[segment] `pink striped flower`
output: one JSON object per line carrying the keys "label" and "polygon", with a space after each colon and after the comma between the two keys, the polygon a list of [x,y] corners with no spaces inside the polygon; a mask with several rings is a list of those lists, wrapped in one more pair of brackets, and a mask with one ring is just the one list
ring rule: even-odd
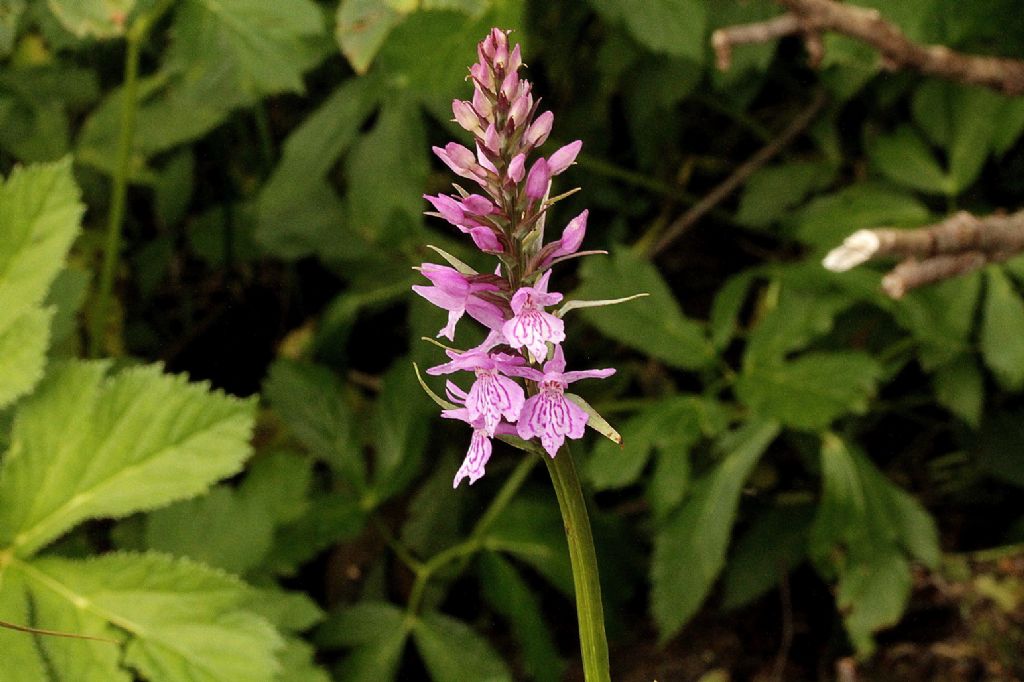
{"label": "pink striped flower", "polygon": [[452,350],[445,351],[452,361],[426,370],[430,375],[450,374],[459,371],[475,371],[476,379],[464,401],[470,421],[482,420],[483,428],[489,436],[493,436],[503,418],[513,424],[518,418],[525,400],[525,394],[520,384],[506,375],[518,376],[526,361],[519,356],[490,352],[502,340],[499,334],[492,332],[480,346],[460,353]]}
{"label": "pink striped flower", "polygon": [[562,294],[556,292],[548,293],[547,288],[551,270],[547,270],[539,279],[534,287],[522,287],[516,291],[510,302],[514,316],[503,324],[502,331],[510,346],[516,350],[525,346],[535,361],[540,362],[547,358],[547,342],[558,344],[565,340],[564,323],[560,318],[544,311],[544,306],[556,304],[562,300]]}
{"label": "pink striped flower", "polygon": [[[473,429],[469,448],[463,461],[453,480],[453,488],[457,488],[464,478],[469,478],[470,486],[485,474],[485,467],[492,453],[491,435],[487,432],[482,416],[470,417],[469,410],[465,406],[469,396],[450,381],[447,384],[447,393],[450,400],[463,406],[455,409],[442,410],[441,416],[446,418],[460,420],[470,425]],[[496,435],[514,435],[516,431],[512,424],[500,423],[495,430]]]}
{"label": "pink striped flower", "polygon": [[575,403],[567,399],[564,394],[568,384],[587,378],[605,378],[616,373],[614,368],[565,372],[565,360],[561,346],[556,346],[553,358],[544,365],[543,372],[530,368],[521,368],[520,375],[537,382],[539,392],[526,400],[517,422],[517,430],[520,437],[526,440],[538,436],[545,450],[553,459],[567,437],[574,439],[582,438],[589,415]]}

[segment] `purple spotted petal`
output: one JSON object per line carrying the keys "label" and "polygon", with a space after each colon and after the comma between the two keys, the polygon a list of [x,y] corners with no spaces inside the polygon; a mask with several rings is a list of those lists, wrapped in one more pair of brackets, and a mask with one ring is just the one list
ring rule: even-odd
{"label": "purple spotted petal", "polygon": [[528,439],[539,436],[542,445],[549,456],[554,457],[564,442],[566,436],[573,438],[582,437],[589,416],[581,408],[565,398],[561,391],[553,390],[543,390],[538,394],[529,398],[524,405],[516,428],[521,438]]}
{"label": "purple spotted petal", "polygon": [[502,331],[511,347],[515,349],[526,347],[535,360],[541,361],[547,357],[547,342],[558,344],[565,340],[564,322],[553,315],[533,307],[525,307],[521,313],[504,323]]}
{"label": "purple spotted petal", "polygon": [[463,479],[468,478],[471,486],[485,474],[485,467],[492,453],[492,445],[491,440],[483,430],[474,429],[469,448],[462,464],[456,474],[453,481],[453,488],[457,488]]}
{"label": "purple spotted petal", "polygon": [[503,416],[508,422],[515,422],[518,418],[525,399],[525,395],[521,386],[516,381],[492,371],[478,371],[477,379],[471,388],[466,401],[466,406],[470,420],[482,419],[484,429],[488,435],[494,435],[496,429]]}

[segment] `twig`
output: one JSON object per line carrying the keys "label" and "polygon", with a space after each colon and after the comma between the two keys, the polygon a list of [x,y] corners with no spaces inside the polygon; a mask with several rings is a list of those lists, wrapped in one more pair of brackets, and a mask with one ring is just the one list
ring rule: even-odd
{"label": "twig", "polygon": [[4,621],[0,621],[0,628],[2,628],[24,633],[45,636],[103,642],[114,644],[120,644],[117,640],[111,638],[79,634],[45,629],[26,626]]}
{"label": "twig", "polygon": [[802,35],[807,42],[813,64],[821,60],[821,32],[834,32],[864,43],[879,52],[883,67],[889,70],[911,70],[965,84],[984,86],[1011,96],[1024,94],[1024,60],[963,54],[941,45],[922,45],[911,40],[895,25],[884,20],[878,11],[832,0],[776,0],[789,11],[785,14],[763,22],[720,29],[712,37],[719,68],[727,69],[731,61],[731,50],[736,45],[761,43],[788,35]]}
{"label": "twig", "polygon": [[742,185],[759,169],[776,156],[796,139],[813,121],[826,102],[825,92],[818,90],[811,103],[795,117],[781,134],[743,163],[725,180],[713,189],[685,213],[670,224],[663,235],[653,245],[648,251],[649,257],[654,258],[670,245],[673,241],[690,228]]}
{"label": "twig", "polygon": [[890,257],[904,259],[882,280],[882,289],[895,300],[914,288],[975,271],[990,263],[1002,262],[1024,250],[1024,210],[1009,215],[996,214],[980,218],[966,212],[959,212],[938,223],[911,230],[884,228],[857,231],[826,256],[823,263],[826,268],[838,272],[843,272],[867,261]]}

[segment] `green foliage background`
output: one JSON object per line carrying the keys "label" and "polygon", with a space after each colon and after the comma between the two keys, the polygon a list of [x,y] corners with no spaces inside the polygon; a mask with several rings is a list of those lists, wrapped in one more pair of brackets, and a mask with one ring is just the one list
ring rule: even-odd
{"label": "green foliage background", "polygon": [[[419,339],[435,333],[442,315],[409,293],[428,243],[485,265],[462,238],[423,216],[423,193],[443,191],[450,179],[428,149],[459,135],[448,106],[470,91],[463,77],[490,26],[513,28],[544,104],[556,113],[555,144],[583,138],[584,154],[565,178],[584,189],[558,207],[558,221],[592,209],[587,246],[611,251],[563,271],[556,285],[574,298],[605,299],[640,290],[651,296],[620,306],[571,313],[567,354],[580,366],[617,366],[620,373],[585,396],[623,434],[624,447],[589,439],[576,449],[591,494],[616,676],[652,642],[674,642],[691,621],[734,623],[768,603],[781,582],[827,636],[808,635],[799,664],[814,668],[848,654],[871,658],[879,631],[899,623],[911,599],[916,567],[939,571],[955,554],[1024,541],[1024,515],[1012,502],[1024,480],[1021,389],[1024,385],[1024,267],[1013,261],[891,301],[878,291],[879,269],[828,274],[820,257],[858,227],[922,225],[960,209],[981,213],[1020,207],[1024,101],[912,74],[883,72],[873,52],[849,40],[828,35],[822,68],[811,72],[798,44],[740,46],[727,73],[714,70],[708,39],[714,28],[772,17],[780,10],[768,0],[323,0],[0,0],[0,458],[0,621],[114,640],[71,640],[0,629],[0,667],[26,680],[216,680],[559,679],[577,669],[568,556],[554,497],[532,454],[498,445],[486,478],[471,489],[449,489],[468,435],[440,421],[411,367],[437,364],[441,351]],[[83,360],[123,124],[125,42],[138,22],[159,16],[142,48],[125,233],[112,332],[100,341],[109,360]],[[918,40],[970,51],[1024,58],[1024,20],[1014,2],[864,1]],[[656,259],[649,250],[668,223],[786,126],[821,90],[829,102],[807,134]]]}

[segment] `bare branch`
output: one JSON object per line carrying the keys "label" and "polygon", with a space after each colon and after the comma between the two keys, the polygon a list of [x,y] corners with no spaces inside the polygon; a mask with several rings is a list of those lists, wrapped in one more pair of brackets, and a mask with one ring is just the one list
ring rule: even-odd
{"label": "bare branch", "polygon": [[813,121],[824,105],[826,100],[825,94],[819,90],[815,94],[810,104],[795,117],[781,134],[757,152],[741,165],[728,177],[713,189],[685,213],[670,224],[663,235],[648,251],[649,257],[654,258],[674,241],[747,181],[753,174],[791,144]]}
{"label": "bare branch", "polygon": [[1024,60],[963,54],[941,45],[923,45],[910,40],[897,26],[884,20],[878,11],[832,0],[777,0],[789,13],[763,22],[721,29],[712,37],[720,68],[728,68],[732,49],[736,45],[765,42],[785,35],[802,34],[812,55],[812,63],[820,60],[820,33],[834,32],[869,45],[880,53],[883,66],[890,70],[911,70],[956,82],[987,87],[1010,96],[1024,94]]}
{"label": "bare branch", "polygon": [[1009,215],[996,214],[979,218],[967,212],[960,212],[938,223],[911,230],[884,228],[857,231],[826,256],[822,264],[830,270],[842,272],[867,261],[891,257],[904,259],[882,280],[882,289],[893,298],[901,298],[908,290],[975,271],[990,263],[1001,262],[1024,251],[1024,210]]}

